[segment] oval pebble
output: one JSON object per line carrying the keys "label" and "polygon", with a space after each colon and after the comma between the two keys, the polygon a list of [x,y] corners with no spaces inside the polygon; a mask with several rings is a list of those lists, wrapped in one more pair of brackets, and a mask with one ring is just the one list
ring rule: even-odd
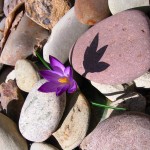
{"label": "oval pebble", "polygon": [[82,141],[86,135],[89,126],[90,114],[90,109],[89,104],[85,97],[83,96],[81,92],[76,92],[73,96],[71,100],[70,100],[74,105],[70,108],[72,108],[67,116],[61,126],[53,135],[55,137],[62,148],[64,150],[71,150],[78,146]]}
{"label": "oval pebble", "polygon": [[71,52],[70,53],[70,61],[74,69],[81,75],[94,82],[102,84],[109,84],[111,85],[127,83],[132,81],[136,78],[144,74],[149,70],[150,62],[150,27],[149,23],[150,21],[148,17],[142,12],[137,10],[128,10],[130,11],[125,11],[117,14],[106,19],[98,23],[90,29],[78,39]]}
{"label": "oval pebble", "polygon": [[45,60],[45,61],[49,62],[49,55],[51,55],[55,57],[61,61],[63,63],[67,61],[69,57],[69,52],[72,46],[79,37],[87,30],[89,26],[81,24],[77,19],[75,15],[74,8],[74,7],[68,11],[60,20],[55,26],[52,30],[51,36],[49,38],[47,42],[44,47],[43,52],[43,56]]}
{"label": "oval pebble", "polygon": [[29,91],[33,88],[34,84],[40,80],[40,77],[38,73],[35,68],[36,67],[32,64],[33,63],[27,60],[23,59],[22,60],[18,60],[15,65],[15,70],[16,82],[19,88],[24,91],[27,92],[31,92]]}
{"label": "oval pebble", "polygon": [[149,150],[150,144],[149,140],[150,138],[150,116],[145,114],[139,113],[132,112],[112,117],[104,121],[99,123],[97,127],[83,140],[81,144],[81,149],[84,150],[117,150],[119,147],[119,150],[134,150],[132,149],[141,150]]}
{"label": "oval pebble", "polygon": [[118,0],[120,1],[116,0],[108,0],[109,8],[111,12],[113,15],[119,12],[129,9],[142,6],[148,6],[150,5],[150,1],[148,0]]}
{"label": "oval pebble", "polygon": [[39,80],[41,81],[37,82],[33,88],[29,93],[22,108],[20,117],[19,124],[20,131],[25,138],[31,141],[37,142],[41,142],[44,141],[49,138],[51,134],[55,131],[59,123],[64,111],[66,103],[66,95],[65,93],[57,98],[56,93],[53,92],[49,93],[43,93],[38,91],[38,88],[47,81],[43,80]]}

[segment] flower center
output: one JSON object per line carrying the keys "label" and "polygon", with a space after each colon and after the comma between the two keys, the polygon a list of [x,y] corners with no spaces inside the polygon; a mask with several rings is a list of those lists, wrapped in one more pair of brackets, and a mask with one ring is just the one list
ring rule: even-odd
{"label": "flower center", "polygon": [[69,81],[67,77],[61,77],[63,78],[59,78],[58,81],[58,82],[63,83],[68,83]]}

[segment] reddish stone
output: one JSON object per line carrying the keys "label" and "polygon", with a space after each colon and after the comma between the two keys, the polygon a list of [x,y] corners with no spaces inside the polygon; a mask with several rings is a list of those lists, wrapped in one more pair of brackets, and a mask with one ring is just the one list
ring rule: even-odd
{"label": "reddish stone", "polygon": [[126,11],[119,13],[100,22],[91,28],[84,34],[79,38],[73,47],[73,49],[70,54],[70,60],[72,64],[74,69],[80,74],[84,76],[88,79],[98,83],[105,84],[120,84],[129,82],[142,75],[149,70],[150,66],[150,33],[149,26],[150,20],[143,12],[135,10]]}
{"label": "reddish stone", "polygon": [[110,15],[110,13],[108,5],[108,0],[76,0],[75,3],[75,12],[77,17],[80,22],[84,24],[93,25],[98,22],[104,19]]}

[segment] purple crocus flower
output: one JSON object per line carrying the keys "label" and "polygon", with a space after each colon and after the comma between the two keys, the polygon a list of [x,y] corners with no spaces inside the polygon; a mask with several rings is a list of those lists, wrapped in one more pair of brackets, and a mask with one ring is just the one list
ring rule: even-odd
{"label": "purple crocus flower", "polygon": [[49,92],[56,92],[57,97],[58,96],[62,94],[63,92],[67,91],[69,93],[74,93],[72,92],[76,91],[77,87],[76,81],[73,78],[73,71],[71,67],[70,66],[66,67],[58,60],[52,56],[49,56],[51,68],[54,70],[47,70],[41,71],[39,72],[41,76],[47,80],[49,82],[44,83],[38,90],[42,92],[48,93]]}

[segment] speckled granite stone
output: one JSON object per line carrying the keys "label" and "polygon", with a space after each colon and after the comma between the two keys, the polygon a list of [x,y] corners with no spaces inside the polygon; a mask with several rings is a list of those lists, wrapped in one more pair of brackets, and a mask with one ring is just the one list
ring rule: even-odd
{"label": "speckled granite stone", "polygon": [[45,83],[45,80],[40,80],[33,88],[29,93],[23,106],[20,117],[19,124],[20,131],[25,138],[31,141],[37,142],[41,142],[46,140],[56,129],[63,114],[65,107],[66,101],[66,97],[65,93],[62,95],[58,97],[57,97],[55,92],[49,93],[43,93],[38,91],[37,89],[44,83]]}

